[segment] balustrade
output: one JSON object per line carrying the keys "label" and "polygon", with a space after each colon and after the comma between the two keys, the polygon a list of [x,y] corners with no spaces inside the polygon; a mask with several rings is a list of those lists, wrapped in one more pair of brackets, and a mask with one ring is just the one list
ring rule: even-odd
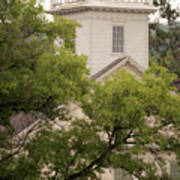
{"label": "balustrade", "polygon": [[[96,0],[51,0],[51,6],[52,8],[65,5],[67,4],[71,4],[81,2],[89,2],[98,1]],[[152,0],[102,0],[103,2],[106,1],[116,2],[125,3],[132,3],[147,4],[152,5]],[[97,0],[99,1],[101,0]]]}
{"label": "balustrade", "polygon": [[51,3],[52,7],[60,6],[63,5],[71,3],[75,3],[85,1],[87,0],[51,0]]}

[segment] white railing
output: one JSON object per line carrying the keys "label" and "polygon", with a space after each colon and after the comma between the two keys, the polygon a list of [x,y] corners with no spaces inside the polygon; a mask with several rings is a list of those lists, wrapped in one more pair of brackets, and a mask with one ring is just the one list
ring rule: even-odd
{"label": "white railing", "polygon": [[[96,0],[51,0],[51,8],[56,8],[54,7],[62,6],[67,4],[71,4],[79,2],[85,2],[98,1]],[[103,1],[112,1],[116,2],[129,3],[136,3],[145,4],[152,5],[153,0],[102,0]],[[97,0],[99,1],[101,1],[99,0]]]}
{"label": "white railing", "polygon": [[52,8],[57,6],[61,6],[67,4],[79,2],[85,1],[87,0],[51,0],[51,6]]}

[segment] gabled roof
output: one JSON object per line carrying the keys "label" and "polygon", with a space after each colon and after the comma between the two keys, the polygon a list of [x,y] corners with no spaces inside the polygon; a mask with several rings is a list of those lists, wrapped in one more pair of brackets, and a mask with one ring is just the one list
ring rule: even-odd
{"label": "gabled roof", "polygon": [[90,79],[93,80],[104,79],[102,78],[108,75],[114,71],[119,67],[124,66],[128,64],[129,64],[133,67],[134,67],[135,70],[141,74],[146,70],[137,63],[130,57],[129,56],[125,56],[123,57],[118,59],[112,62],[106,66],[101,70],[91,76]]}

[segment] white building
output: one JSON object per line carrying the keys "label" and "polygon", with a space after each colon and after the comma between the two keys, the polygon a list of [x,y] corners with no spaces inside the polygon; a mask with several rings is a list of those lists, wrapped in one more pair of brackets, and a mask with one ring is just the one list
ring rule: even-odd
{"label": "white building", "polygon": [[[142,71],[148,67],[148,15],[156,10],[152,5],[152,0],[51,0],[51,13],[77,20],[82,26],[82,28],[77,28],[76,50],[78,54],[84,54],[88,56],[88,65],[91,69],[91,74],[95,75],[101,71],[105,68],[109,67],[115,60],[122,59],[129,57]],[[114,68],[117,64],[112,67]]]}
{"label": "white building", "polygon": [[[148,24],[148,15],[156,10],[155,9],[152,4],[152,0],[51,0],[51,13],[76,20],[83,26],[77,29],[77,38],[75,43],[76,47],[76,53],[80,54],[84,54],[88,56],[88,65],[91,69],[91,78],[101,80],[105,76],[120,66],[125,68],[132,73],[136,74],[137,76],[141,76],[142,72],[148,67],[149,52],[148,51],[148,38],[149,31]],[[109,169],[101,178],[103,180],[131,180],[131,176],[124,176],[124,172],[120,169],[116,170]],[[77,114],[79,114],[79,108]]]}

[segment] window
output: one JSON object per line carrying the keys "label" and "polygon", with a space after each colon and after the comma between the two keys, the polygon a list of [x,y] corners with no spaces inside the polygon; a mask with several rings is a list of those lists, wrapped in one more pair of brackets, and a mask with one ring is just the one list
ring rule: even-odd
{"label": "window", "polygon": [[113,26],[113,47],[112,51],[115,53],[119,53],[124,51],[124,30],[123,26]]}

